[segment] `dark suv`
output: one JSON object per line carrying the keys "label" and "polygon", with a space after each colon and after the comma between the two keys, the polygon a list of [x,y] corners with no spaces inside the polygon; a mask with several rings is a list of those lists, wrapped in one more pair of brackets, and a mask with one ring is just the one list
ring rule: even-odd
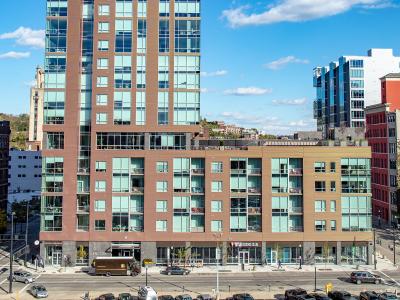
{"label": "dark suv", "polygon": [[398,300],[398,297],[393,293],[389,293],[385,292],[387,293],[383,293],[379,295],[379,300]]}
{"label": "dark suv", "polygon": [[287,290],[285,292],[285,300],[296,300],[296,297],[303,295],[307,295],[307,294],[306,290],[299,288],[295,289],[293,289]]}
{"label": "dark suv", "polygon": [[363,292],[361,292],[360,295],[359,299],[362,300],[378,300],[378,294],[376,292],[372,291],[373,292],[367,291]]}
{"label": "dark suv", "polygon": [[358,300],[358,298],[345,291],[333,291],[328,293],[328,297],[329,297],[333,300]]}
{"label": "dark suv", "polygon": [[247,293],[242,293],[244,294],[234,294],[232,297],[233,300],[254,300],[254,299],[251,295]]}
{"label": "dark suv", "polygon": [[363,271],[359,272],[352,272],[350,276],[350,277],[351,282],[358,284],[365,283],[371,283],[380,284],[382,281],[381,277],[380,277],[369,272]]}

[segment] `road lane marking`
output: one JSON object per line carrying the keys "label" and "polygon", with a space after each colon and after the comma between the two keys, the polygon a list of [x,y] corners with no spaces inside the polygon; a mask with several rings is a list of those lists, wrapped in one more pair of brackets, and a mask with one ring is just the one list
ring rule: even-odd
{"label": "road lane marking", "polygon": [[386,274],[382,271],[377,271],[379,272],[388,278],[393,282],[397,284],[399,287],[400,285],[400,283],[393,278]]}
{"label": "road lane marking", "polygon": [[[32,283],[28,283],[30,284],[25,285],[25,287],[20,290],[19,293],[20,294],[24,292]],[[41,274],[40,274],[36,277],[35,282],[39,277],[40,279]]]}

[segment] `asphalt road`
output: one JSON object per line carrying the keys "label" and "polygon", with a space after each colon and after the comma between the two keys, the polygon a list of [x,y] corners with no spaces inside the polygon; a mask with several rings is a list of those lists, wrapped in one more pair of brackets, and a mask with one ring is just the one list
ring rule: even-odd
{"label": "asphalt road", "polygon": [[[35,283],[44,284],[51,295],[59,295],[55,299],[78,299],[86,291],[99,293],[110,292],[117,294],[123,292],[130,292],[135,295],[139,286],[145,284],[145,278],[143,274],[137,277],[115,277],[93,276],[85,274],[48,274],[42,273]],[[234,293],[238,292],[261,293],[270,291],[276,295],[283,294],[285,289],[296,287],[304,288],[310,291],[314,290],[314,272],[281,272],[277,271],[268,273],[246,273],[238,274],[220,273],[220,292],[230,292]],[[178,276],[154,275],[148,275],[148,284],[156,290],[165,294],[171,293],[173,294],[187,292],[193,295],[204,293],[211,293],[216,286],[216,274],[195,274],[187,276]],[[362,290],[391,291],[400,290],[400,272],[377,273],[385,279],[388,283],[379,285],[369,284],[356,285],[346,281],[350,274],[343,272],[317,272],[317,288],[323,290],[325,284],[331,282],[335,289],[345,290],[357,294]],[[14,283],[14,291],[21,291],[22,297],[31,286],[20,283]],[[6,281],[0,287],[7,290],[8,282]],[[4,290],[0,290],[0,296],[5,295]]]}

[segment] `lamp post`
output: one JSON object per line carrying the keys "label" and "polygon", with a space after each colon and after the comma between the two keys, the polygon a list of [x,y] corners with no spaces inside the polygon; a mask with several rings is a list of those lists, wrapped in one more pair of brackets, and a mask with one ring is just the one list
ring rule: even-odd
{"label": "lamp post", "polygon": [[9,271],[10,269],[9,276],[9,294],[11,294],[13,290],[13,261],[14,251],[13,247],[14,241],[14,218],[15,212],[11,212],[11,228],[10,247],[10,264]]}
{"label": "lamp post", "polygon": [[217,249],[216,254],[218,254],[216,261],[217,268],[216,281],[216,299],[218,300],[219,298],[219,260],[222,255],[221,254],[222,250],[220,248],[220,244],[222,236],[222,233],[220,233],[214,235],[217,241]]}
{"label": "lamp post", "polygon": [[302,244],[299,244],[300,251],[299,260],[299,270],[303,269],[302,268],[302,258],[303,260],[302,251]]}
{"label": "lamp post", "polygon": [[26,204],[26,221],[25,238],[25,248],[24,263],[25,267],[27,266],[28,244],[28,239],[29,221],[29,201],[27,201]]}
{"label": "lamp post", "polygon": [[378,226],[381,227],[381,209],[378,209]]}
{"label": "lamp post", "polygon": [[173,263],[173,252],[174,248],[172,245],[170,248],[170,265],[172,269]]}

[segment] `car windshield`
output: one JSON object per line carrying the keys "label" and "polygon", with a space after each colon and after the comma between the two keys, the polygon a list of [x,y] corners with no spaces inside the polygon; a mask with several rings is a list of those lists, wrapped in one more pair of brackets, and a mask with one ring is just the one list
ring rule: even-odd
{"label": "car windshield", "polygon": [[37,291],[43,292],[46,291],[46,288],[41,286],[37,286],[39,287],[36,287]]}

